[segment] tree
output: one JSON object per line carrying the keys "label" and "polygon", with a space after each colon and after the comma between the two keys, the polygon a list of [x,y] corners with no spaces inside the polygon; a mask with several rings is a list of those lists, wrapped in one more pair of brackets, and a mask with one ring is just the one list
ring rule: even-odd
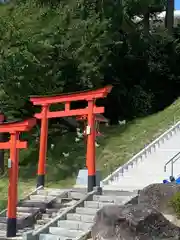
{"label": "tree", "polygon": [[165,22],[165,26],[168,30],[170,34],[172,34],[174,23],[174,0],[166,0],[166,13]]}
{"label": "tree", "polygon": [[135,0],[137,1],[131,0],[126,0],[126,8],[128,13],[131,17],[138,16],[142,18],[142,22],[143,30],[145,35],[149,34],[149,29],[150,25],[149,20],[150,22],[150,17],[156,13],[159,12],[163,11],[165,8],[165,1],[167,0]]}
{"label": "tree", "polygon": [[[151,15],[163,9],[163,1],[157,0],[139,0],[135,1],[129,0],[120,1],[116,0],[92,1],[85,0],[56,2],[56,7],[52,4],[39,4],[38,0],[26,0],[7,7],[0,19],[0,83],[1,87],[0,98],[2,111],[11,119],[33,115],[35,109],[28,101],[30,95],[52,94],[82,90],[107,84],[113,84],[114,88],[107,100],[103,104],[107,106],[108,118],[114,118],[117,123],[118,118],[131,118],[148,114],[161,109],[171,102],[178,93],[178,80],[179,68],[175,68],[174,58],[178,63],[179,55],[177,48],[177,44],[174,39],[162,31],[149,33],[147,13]],[[142,26],[132,20],[136,15],[144,18]],[[115,110],[112,106],[118,106]]]}

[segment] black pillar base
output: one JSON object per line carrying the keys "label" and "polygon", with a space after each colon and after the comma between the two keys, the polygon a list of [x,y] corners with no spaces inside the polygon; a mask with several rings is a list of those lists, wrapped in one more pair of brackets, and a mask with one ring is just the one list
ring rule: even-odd
{"label": "black pillar base", "polygon": [[45,175],[38,175],[37,182],[37,188],[41,186],[43,186],[44,188],[45,180]]}
{"label": "black pillar base", "polygon": [[96,185],[96,175],[93,175],[89,176],[88,174],[88,192],[94,191],[93,190],[93,189]]}
{"label": "black pillar base", "polygon": [[16,224],[16,218],[8,218],[7,221],[7,237],[16,237],[16,226],[17,222]]}

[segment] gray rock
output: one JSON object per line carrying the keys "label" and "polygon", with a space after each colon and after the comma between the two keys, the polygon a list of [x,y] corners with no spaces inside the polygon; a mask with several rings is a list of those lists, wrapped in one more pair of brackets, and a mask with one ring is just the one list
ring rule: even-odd
{"label": "gray rock", "polygon": [[94,225],[92,229],[92,238],[96,239],[117,240],[115,239],[124,240],[153,240],[158,239],[156,240],[164,239],[162,240],[171,239],[175,239],[173,240],[179,239],[179,233],[180,229],[176,226],[172,224],[159,212],[153,207],[142,204],[138,204],[134,205],[131,204],[122,206],[114,205],[107,205],[97,212]]}
{"label": "gray rock", "polygon": [[138,199],[138,203],[143,204],[149,206],[151,206],[156,209],[162,213],[173,213],[173,209],[171,207],[170,202],[172,198],[176,193],[180,191],[180,185],[172,183],[168,184],[152,184],[146,187],[142,190],[140,191]]}

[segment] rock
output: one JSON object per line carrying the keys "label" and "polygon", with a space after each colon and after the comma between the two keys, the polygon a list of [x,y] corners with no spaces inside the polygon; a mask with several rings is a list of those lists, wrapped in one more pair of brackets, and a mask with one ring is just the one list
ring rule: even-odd
{"label": "rock", "polygon": [[174,183],[171,183],[167,184],[152,184],[146,187],[142,190],[140,191],[138,199],[138,203],[153,207],[154,208],[164,214],[169,213],[167,214],[171,213],[172,214],[174,212],[170,204],[170,202],[172,198],[176,193],[180,191],[180,185]]}
{"label": "rock", "polygon": [[171,223],[159,212],[155,208],[140,203],[140,204],[133,205],[131,204],[122,206],[114,205],[108,205],[104,207],[98,211],[95,218],[95,222],[92,228],[92,238],[98,240],[96,239],[117,240],[115,239],[122,240],[151,240],[156,239],[161,240],[172,239],[174,240],[179,239],[179,235],[180,229],[176,226]]}

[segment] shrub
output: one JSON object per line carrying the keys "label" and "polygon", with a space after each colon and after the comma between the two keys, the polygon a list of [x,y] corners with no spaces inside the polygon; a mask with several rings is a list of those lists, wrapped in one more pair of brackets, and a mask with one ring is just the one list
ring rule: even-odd
{"label": "shrub", "polygon": [[178,218],[180,218],[180,192],[179,192],[175,194],[170,203],[174,210]]}

